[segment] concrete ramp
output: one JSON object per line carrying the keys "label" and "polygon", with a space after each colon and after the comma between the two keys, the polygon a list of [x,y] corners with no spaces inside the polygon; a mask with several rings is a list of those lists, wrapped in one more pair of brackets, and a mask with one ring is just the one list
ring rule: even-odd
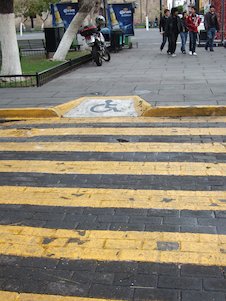
{"label": "concrete ramp", "polygon": [[137,117],[142,116],[145,112],[149,110],[151,106],[144,100],[137,96],[107,96],[105,97],[84,97],[56,107],[55,109],[60,112],[61,116],[68,118],[91,117]]}

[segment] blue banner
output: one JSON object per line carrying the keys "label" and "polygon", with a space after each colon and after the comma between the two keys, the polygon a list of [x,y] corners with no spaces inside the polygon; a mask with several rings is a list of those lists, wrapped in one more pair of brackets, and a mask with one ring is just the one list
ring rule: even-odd
{"label": "blue banner", "polygon": [[108,10],[109,22],[111,23],[111,27],[113,30],[122,29],[124,34],[128,36],[130,36],[134,35],[134,9],[132,3],[125,3],[123,4],[113,4],[108,6]]}
{"label": "blue banner", "polygon": [[78,11],[78,3],[74,3],[67,2],[63,3],[51,4],[52,22],[53,27],[63,27],[67,28]]}

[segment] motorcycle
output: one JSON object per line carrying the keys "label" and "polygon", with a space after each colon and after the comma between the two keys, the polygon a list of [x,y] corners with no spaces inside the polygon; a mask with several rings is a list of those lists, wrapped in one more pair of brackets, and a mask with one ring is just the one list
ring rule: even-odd
{"label": "motorcycle", "polygon": [[80,33],[85,39],[88,46],[92,47],[92,57],[97,66],[102,66],[102,64],[103,60],[109,62],[111,58],[110,54],[107,48],[105,43],[105,39],[102,33],[101,32],[101,28],[93,25],[89,26],[87,26],[83,27],[80,31]]}

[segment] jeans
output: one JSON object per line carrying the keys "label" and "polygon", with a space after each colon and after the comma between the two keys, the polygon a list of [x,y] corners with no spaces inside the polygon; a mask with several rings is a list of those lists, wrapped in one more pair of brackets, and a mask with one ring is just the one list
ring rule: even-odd
{"label": "jeans", "polygon": [[207,48],[209,47],[211,51],[213,49],[213,45],[216,32],[216,28],[210,28],[207,32],[207,37],[206,48]]}
{"label": "jeans", "polygon": [[176,50],[176,46],[178,35],[178,33],[171,33],[169,37],[169,52],[172,54],[174,54]]}
{"label": "jeans", "polygon": [[196,32],[189,32],[189,40],[190,38],[189,43],[189,52],[190,50],[193,54],[194,53],[196,48],[197,34]]}
{"label": "jeans", "polygon": [[162,51],[166,43],[168,38],[167,37],[165,34],[165,32],[162,36],[162,43],[160,47],[160,48]]}
{"label": "jeans", "polygon": [[181,51],[184,52],[185,50],[186,43],[188,34],[188,32],[181,32],[180,34],[182,46],[181,44]]}

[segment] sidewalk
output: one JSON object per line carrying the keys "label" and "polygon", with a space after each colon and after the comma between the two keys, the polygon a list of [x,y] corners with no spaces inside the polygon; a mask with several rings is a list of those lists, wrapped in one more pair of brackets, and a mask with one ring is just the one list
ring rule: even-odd
{"label": "sidewalk", "polygon": [[156,29],[152,29],[149,33],[142,29],[136,31],[136,37],[139,47],[134,46],[132,50],[124,50],[118,53],[112,55],[112,59],[110,63],[104,63],[102,67],[98,68],[92,63],[87,64],[78,69],[63,76],[39,88],[1,89],[0,94],[0,108],[17,107],[39,107],[56,105],[82,96],[109,95],[138,95],[140,96],[155,106],[168,106],[176,105],[180,106],[193,105],[226,105],[226,66],[225,62],[226,54],[226,49],[222,47],[216,48],[214,53],[206,52],[203,47],[197,49],[198,57],[192,57],[188,55],[182,55],[180,52],[180,45],[178,45],[176,58],[168,57],[165,53],[161,54],[159,48],[161,37]]}

